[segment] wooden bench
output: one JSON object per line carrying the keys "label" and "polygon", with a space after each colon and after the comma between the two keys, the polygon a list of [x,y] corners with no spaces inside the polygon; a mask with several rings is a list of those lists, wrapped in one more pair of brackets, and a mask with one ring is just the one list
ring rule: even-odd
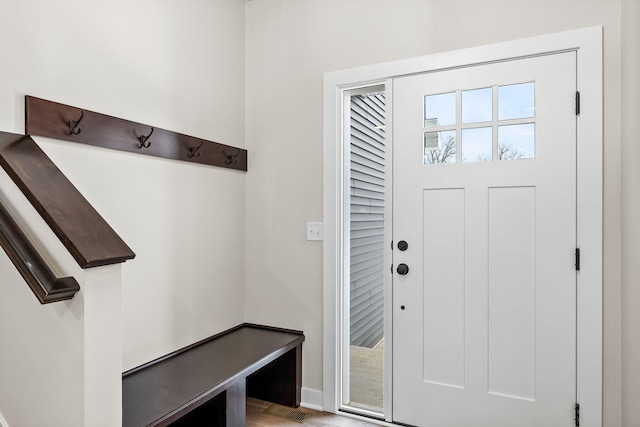
{"label": "wooden bench", "polygon": [[123,427],[164,426],[214,426],[245,427],[247,396],[298,408],[301,397],[301,378],[302,344],[305,338],[302,332],[249,324],[243,324],[123,373]]}

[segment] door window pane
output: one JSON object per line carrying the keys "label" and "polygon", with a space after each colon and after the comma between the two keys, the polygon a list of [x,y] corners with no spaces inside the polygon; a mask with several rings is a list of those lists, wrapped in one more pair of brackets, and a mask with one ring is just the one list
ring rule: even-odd
{"label": "door window pane", "polygon": [[425,96],[425,127],[453,125],[456,123],[456,96],[455,92]]}
{"label": "door window pane", "polygon": [[509,119],[530,118],[535,116],[534,82],[501,86],[498,87],[498,119],[501,120]]}
{"label": "door window pane", "polygon": [[492,101],[492,88],[482,88],[462,91],[461,110],[462,108],[462,124],[492,121],[493,108]]}
{"label": "door window pane", "polygon": [[462,162],[477,162],[492,161],[492,127],[485,127],[483,128],[462,129],[461,140],[461,152]]}
{"label": "door window pane", "polygon": [[456,131],[442,131],[438,132],[424,132],[424,164],[452,163],[456,162]]}
{"label": "door window pane", "polygon": [[535,157],[535,126],[532,122],[528,124],[501,126],[498,127],[498,159],[503,160],[530,159]]}

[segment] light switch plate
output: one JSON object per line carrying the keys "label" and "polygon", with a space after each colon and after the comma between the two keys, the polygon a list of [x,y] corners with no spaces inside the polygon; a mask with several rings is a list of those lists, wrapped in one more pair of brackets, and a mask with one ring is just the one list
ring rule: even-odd
{"label": "light switch plate", "polygon": [[307,222],[307,241],[323,241],[323,222]]}

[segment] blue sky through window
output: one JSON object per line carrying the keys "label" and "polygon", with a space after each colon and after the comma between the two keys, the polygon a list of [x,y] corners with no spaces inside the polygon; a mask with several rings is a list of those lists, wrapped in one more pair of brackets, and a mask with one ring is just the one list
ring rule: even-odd
{"label": "blue sky through window", "polygon": [[530,118],[535,116],[535,107],[534,82],[502,86],[498,86],[498,120],[525,118]]}
{"label": "blue sky through window", "polygon": [[437,126],[456,125],[456,96],[455,92],[425,96],[425,127]]}
{"label": "blue sky through window", "polygon": [[492,119],[493,108],[492,101],[492,88],[481,88],[483,89],[466,90],[462,92],[462,123],[464,124],[491,121]]}
{"label": "blue sky through window", "polygon": [[484,127],[482,128],[462,129],[461,140],[462,146],[461,148],[462,162],[471,162],[488,161],[492,160],[492,127]]}
{"label": "blue sky through window", "polygon": [[512,152],[517,153],[519,157],[514,157],[526,159],[535,157],[535,126],[532,122],[528,124],[500,126],[498,128],[498,142],[499,146],[506,147],[511,146]]}

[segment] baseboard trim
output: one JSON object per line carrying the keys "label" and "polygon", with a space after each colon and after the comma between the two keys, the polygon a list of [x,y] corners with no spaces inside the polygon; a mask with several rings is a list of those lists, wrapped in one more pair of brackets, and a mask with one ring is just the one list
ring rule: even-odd
{"label": "baseboard trim", "polygon": [[323,395],[322,391],[311,389],[306,388],[302,387],[301,405],[302,407],[323,411]]}

